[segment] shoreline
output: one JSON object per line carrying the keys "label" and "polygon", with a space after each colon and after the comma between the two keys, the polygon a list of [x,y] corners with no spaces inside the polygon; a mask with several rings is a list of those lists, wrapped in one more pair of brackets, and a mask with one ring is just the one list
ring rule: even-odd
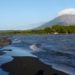
{"label": "shoreline", "polygon": [[3,64],[1,67],[3,71],[9,72],[9,75],[69,75],[63,72],[52,68],[52,66],[48,65],[45,64],[38,59],[38,58],[26,56],[20,57],[16,56],[18,57],[12,57],[15,59],[10,62]]}

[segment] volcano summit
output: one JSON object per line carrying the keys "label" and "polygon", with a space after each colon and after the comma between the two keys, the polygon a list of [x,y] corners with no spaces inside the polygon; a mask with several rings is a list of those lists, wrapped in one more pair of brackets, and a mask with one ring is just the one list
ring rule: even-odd
{"label": "volcano summit", "polygon": [[44,28],[49,27],[53,25],[67,25],[67,26],[71,25],[75,25],[75,9],[73,8],[68,8],[70,9],[65,9],[59,12],[57,17],[50,21],[44,24],[37,28]]}

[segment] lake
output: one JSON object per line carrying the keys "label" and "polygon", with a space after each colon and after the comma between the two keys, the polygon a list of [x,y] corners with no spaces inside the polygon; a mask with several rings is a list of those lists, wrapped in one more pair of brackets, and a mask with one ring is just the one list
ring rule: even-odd
{"label": "lake", "polygon": [[[5,63],[9,62],[13,60],[13,57],[11,56],[29,56],[38,58],[43,62],[46,64],[51,65],[52,65],[52,67],[56,69],[67,73],[71,75],[75,75],[75,36],[74,34],[70,34],[68,35],[31,35],[23,36],[19,35],[11,37],[11,38],[13,42],[11,45],[7,46],[4,47],[0,49],[0,65],[4,64]],[[10,74],[4,71],[0,68],[0,75],[7,75]]]}

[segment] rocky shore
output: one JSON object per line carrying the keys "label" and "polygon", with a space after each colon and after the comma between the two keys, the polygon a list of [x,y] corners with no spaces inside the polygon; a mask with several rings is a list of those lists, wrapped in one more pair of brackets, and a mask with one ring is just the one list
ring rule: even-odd
{"label": "rocky shore", "polygon": [[9,75],[69,75],[65,73],[54,69],[50,66],[45,64],[38,59],[39,58],[29,57],[14,57],[14,60],[5,64],[4,64],[1,66],[4,71],[9,72]]}

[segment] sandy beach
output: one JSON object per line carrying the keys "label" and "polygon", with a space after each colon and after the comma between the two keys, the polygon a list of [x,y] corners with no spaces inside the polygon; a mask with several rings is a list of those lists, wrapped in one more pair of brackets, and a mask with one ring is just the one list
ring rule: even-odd
{"label": "sandy beach", "polygon": [[65,73],[54,69],[50,66],[45,64],[38,59],[39,58],[31,57],[14,57],[14,60],[5,64],[4,64],[1,66],[4,71],[9,72],[9,75],[69,75]]}

